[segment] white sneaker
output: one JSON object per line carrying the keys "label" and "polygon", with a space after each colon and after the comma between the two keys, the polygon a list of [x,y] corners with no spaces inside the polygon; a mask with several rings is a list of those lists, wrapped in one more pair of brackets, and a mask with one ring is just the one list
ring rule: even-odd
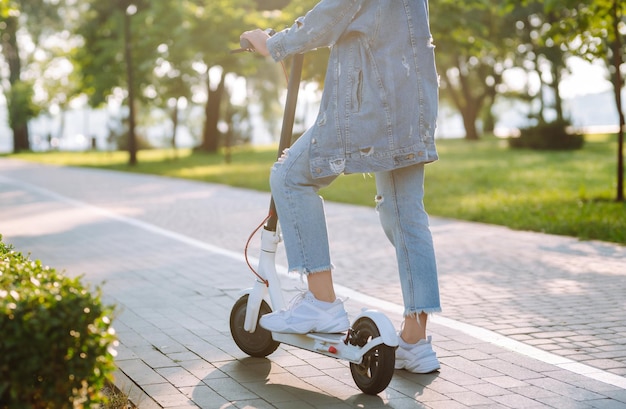
{"label": "white sneaker", "polygon": [[414,373],[423,374],[430,373],[440,369],[440,364],[433,349],[432,348],[430,335],[427,339],[421,340],[415,344],[409,344],[402,340],[399,335],[399,346],[396,351],[396,356],[395,369],[405,369],[410,372]]}
{"label": "white sneaker", "polygon": [[336,333],[344,332],[348,330],[350,325],[342,300],[337,299],[332,303],[317,300],[309,290],[294,297],[287,308],[282,310],[270,313],[262,316],[259,322],[261,326],[267,330],[274,332],[304,334],[311,332]]}

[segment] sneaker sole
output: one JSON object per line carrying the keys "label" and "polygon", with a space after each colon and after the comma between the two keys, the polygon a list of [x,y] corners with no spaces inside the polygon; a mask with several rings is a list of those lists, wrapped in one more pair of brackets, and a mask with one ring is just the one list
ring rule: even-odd
{"label": "sneaker sole", "polygon": [[434,372],[440,369],[440,362],[436,359],[421,364],[418,368],[413,369],[411,368],[407,368],[404,363],[400,363],[400,365],[395,366],[395,369],[404,369],[411,373],[420,374],[426,374]]}

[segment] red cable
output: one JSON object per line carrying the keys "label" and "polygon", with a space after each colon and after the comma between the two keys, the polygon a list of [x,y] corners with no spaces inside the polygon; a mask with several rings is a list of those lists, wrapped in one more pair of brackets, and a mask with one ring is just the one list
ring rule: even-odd
{"label": "red cable", "polygon": [[252,272],[256,275],[258,279],[268,287],[269,287],[269,281],[261,276],[254,268],[251,264],[248,257],[248,248],[251,241],[254,236],[258,231],[262,227],[263,227],[268,220],[271,216],[271,212],[261,223],[258,227],[256,227],[247,240],[244,252],[245,261]]}

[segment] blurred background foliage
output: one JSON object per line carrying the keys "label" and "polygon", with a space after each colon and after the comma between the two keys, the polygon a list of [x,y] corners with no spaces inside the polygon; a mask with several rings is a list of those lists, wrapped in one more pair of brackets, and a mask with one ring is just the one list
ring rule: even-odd
{"label": "blurred background foliage", "polygon": [[[249,142],[253,124],[249,106],[260,106],[260,114],[274,131],[279,126],[281,113],[280,98],[286,86],[283,71],[269,60],[229,53],[238,46],[240,32],[257,27],[285,28],[316,4],[317,0],[158,0],[0,0],[0,84],[6,103],[15,152],[31,150],[28,121],[40,115],[60,115],[78,101],[91,108],[100,108],[115,100],[129,108],[110,131],[112,144],[128,150],[145,148],[147,143],[134,134],[135,122],[149,123],[149,112],[157,109],[169,116],[171,146],[176,147],[176,128],[190,118],[180,115],[181,107],[200,107],[203,113],[197,123],[185,125],[195,129],[198,150],[216,153],[221,147]],[[619,113],[618,178],[623,178],[623,135],[624,121],[621,97],[623,83],[626,28],[625,16],[626,2],[618,0],[464,0],[439,0],[430,4],[431,29],[436,46],[438,70],[441,76],[441,101],[462,117],[465,139],[474,141],[493,131],[498,116],[493,107],[497,100],[506,99],[528,104],[529,124],[539,126],[552,122],[566,125],[570,119],[564,110],[560,84],[569,71],[568,58],[577,57],[603,65],[613,88],[615,107]],[[311,52],[305,60],[304,84],[318,91],[322,88],[328,49]],[[245,84],[245,102],[236,102],[232,83]],[[512,86],[505,78],[512,71],[521,79],[522,86]],[[618,198],[622,195],[623,183],[619,181]],[[57,133],[63,135],[62,121]]]}

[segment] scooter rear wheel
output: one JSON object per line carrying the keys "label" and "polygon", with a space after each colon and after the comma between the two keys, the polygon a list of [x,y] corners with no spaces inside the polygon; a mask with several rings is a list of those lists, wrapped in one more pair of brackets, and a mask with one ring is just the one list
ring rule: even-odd
{"label": "scooter rear wheel", "polygon": [[244,352],[253,357],[266,357],[275,351],[279,347],[280,343],[273,340],[271,333],[260,326],[258,322],[261,316],[272,311],[266,302],[262,301],[255,331],[252,334],[244,329],[244,325],[248,300],[248,293],[239,299],[232,308],[230,318],[230,328],[232,337],[239,348]]}
{"label": "scooter rear wheel", "polygon": [[[376,395],[385,389],[389,384],[394,373],[395,359],[395,349],[385,344],[380,344],[367,352],[363,357],[363,361],[359,364],[350,363],[350,368],[353,379],[360,390],[367,394]],[[352,327],[353,334],[355,338],[353,342],[358,346],[362,346],[372,339],[379,336],[380,332],[374,321],[367,317],[362,317],[355,322]]]}

